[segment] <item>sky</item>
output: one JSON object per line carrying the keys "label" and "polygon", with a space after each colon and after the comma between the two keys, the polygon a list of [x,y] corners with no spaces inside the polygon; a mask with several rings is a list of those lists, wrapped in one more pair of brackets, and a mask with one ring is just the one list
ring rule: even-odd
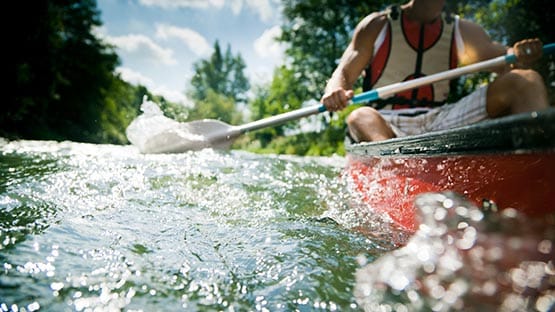
{"label": "sky", "polygon": [[96,0],[103,26],[97,30],[98,35],[108,42],[116,46],[116,51],[121,60],[121,65],[116,69],[123,79],[131,83],[144,85],[153,93],[163,96],[170,101],[189,106],[191,103],[184,94],[194,73],[193,64],[200,60],[209,58],[213,51],[214,42],[218,40],[223,53],[229,44],[233,55],[240,53],[247,65],[245,73],[253,85],[271,81],[274,67],[283,63],[284,47],[272,39],[280,33],[281,20],[279,0]]}

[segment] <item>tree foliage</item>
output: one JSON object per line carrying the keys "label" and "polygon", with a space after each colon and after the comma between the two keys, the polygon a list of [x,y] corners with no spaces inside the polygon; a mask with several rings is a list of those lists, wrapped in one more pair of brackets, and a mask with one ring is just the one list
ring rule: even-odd
{"label": "tree foliage", "polygon": [[246,101],[246,96],[247,92],[250,88],[250,83],[244,72],[246,66],[241,54],[232,55],[231,48],[228,44],[225,54],[222,54],[218,40],[214,44],[214,50],[211,56],[207,59],[203,59],[198,61],[193,65],[195,73],[191,80],[191,87],[188,93],[195,104],[193,108],[188,111],[188,119],[192,120],[208,118],[221,120],[228,123],[235,124],[243,121],[243,117],[241,112],[241,108]]}
{"label": "tree foliage", "polygon": [[202,100],[206,99],[211,89],[215,93],[229,98],[236,102],[244,102],[246,99],[246,92],[250,89],[250,84],[244,72],[246,66],[242,56],[238,54],[234,56],[231,51],[231,48],[228,44],[225,54],[222,54],[220,46],[217,40],[214,45],[214,51],[209,59],[201,60],[197,62],[193,65],[195,73],[191,80],[191,84],[192,88],[190,94],[193,100]]}
{"label": "tree foliage", "polygon": [[[555,10],[552,9],[552,1],[544,0],[511,0],[507,1],[503,0],[468,0],[451,3],[453,9],[464,17],[473,20],[484,27],[492,38],[497,41],[506,45],[511,46],[516,42],[528,38],[539,38],[545,44],[555,42],[555,29],[552,24],[555,19]],[[548,88],[548,93],[551,105],[555,105],[555,56],[551,55],[544,57],[535,64],[533,68],[541,74],[545,81]],[[470,82],[471,88],[475,85],[471,79]]]}
{"label": "tree foliage", "polygon": [[0,123],[4,134],[29,138],[62,139],[98,142],[105,140],[121,142],[121,135],[109,136],[99,133],[100,124],[110,124],[110,120],[121,118],[106,115],[108,110],[114,113],[117,109],[113,102],[106,101],[112,91],[121,90],[121,81],[112,73],[120,60],[110,47],[93,35],[93,28],[101,25],[95,0],[54,0],[24,1],[14,2],[10,15],[14,14],[12,31],[8,31],[9,57],[4,58],[8,72],[8,98],[0,116]]}
{"label": "tree foliage", "polygon": [[[283,20],[281,41],[287,44],[288,70],[294,79],[288,79],[283,73],[274,75],[269,91],[259,92],[253,104],[256,111],[279,113],[275,107],[280,103],[302,103],[307,100],[320,98],[326,83],[336,66],[344,50],[347,46],[357,23],[369,13],[381,10],[394,3],[389,1],[322,0],[283,0]],[[467,0],[463,1],[446,1],[447,9],[483,25],[493,39],[506,44],[511,44],[525,38],[538,37],[545,43],[554,42],[554,33],[550,24],[555,16],[548,0],[534,0],[530,1],[516,0]],[[347,111],[326,120],[327,127],[316,132],[283,137],[283,131],[269,129],[253,136],[256,143],[251,148],[267,151],[319,154],[342,153],[345,126],[343,122],[348,112]],[[455,100],[471,92],[480,83],[491,78],[488,74],[480,74],[469,77],[463,77],[453,84],[453,90],[450,99]],[[535,67],[543,76],[549,87],[551,102],[555,102],[554,95],[555,76],[553,59],[545,58]],[[289,96],[271,89],[276,83],[283,89],[305,88],[307,92],[299,92]],[[355,86],[356,92],[360,92],[360,80]],[[281,148],[285,144],[290,144],[295,147]],[[257,118],[265,115],[255,114]],[[299,95],[298,99],[290,98]]]}
{"label": "tree foliage", "polygon": [[336,67],[341,56],[350,41],[354,27],[368,14],[385,8],[391,2],[385,1],[330,0],[283,0],[283,19],[281,41],[287,44],[286,54],[291,60],[291,69],[299,75],[299,80],[303,81],[311,97],[316,99],[320,97],[327,81]]}

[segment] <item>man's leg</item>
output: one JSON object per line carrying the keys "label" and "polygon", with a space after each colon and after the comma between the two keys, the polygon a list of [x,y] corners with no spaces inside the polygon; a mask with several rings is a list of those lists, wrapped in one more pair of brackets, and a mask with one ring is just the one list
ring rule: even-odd
{"label": "man's leg", "polygon": [[381,141],[395,137],[395,134],[381,115],[376,109],[369,107],[360,107],[352,112],[347,118],[347,123],[350,134],[353,139],[358,142],[362,142]]}
{"label": "man's leg", "polygon": [[544,109],[548,107],[547,93],[544,81],[541,76],[536,71],[530,70],[516,69],[499,77],[489,85],[487,95],[487,112],[490,117],[494,118],[506,115]]}

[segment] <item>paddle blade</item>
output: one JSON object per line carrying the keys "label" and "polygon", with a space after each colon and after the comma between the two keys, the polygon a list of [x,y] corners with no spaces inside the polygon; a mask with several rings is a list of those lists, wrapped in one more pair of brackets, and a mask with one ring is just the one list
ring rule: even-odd
{"label": "paddle blade", "polygon": [[139,116],[126,128],[127,139],[143,153],[147,154],[154,153],[178,153],[206,148],[228,149],[236,136],[234,128],[220,121],[214,120],[204,120],[182,123],[163,116],[157,105],[151,102],[145,102],[141,107],[144,113]]}
{"label": "paddle blade", "polygon": [[[227,149],[231,145],[232,140],[226,138],[224,134],[227,130],[228,126],[218,121],[212,120],[203,120],[186,123],[178,123],[175,127],[166,129],[160,132],[148,134],[146,138],[139,144],[134,143],[142,153],[148,154],[155,153],[179,153],[198,150],[206,148]],[[211,136],[211,134],[222,134],[216,135]]]}

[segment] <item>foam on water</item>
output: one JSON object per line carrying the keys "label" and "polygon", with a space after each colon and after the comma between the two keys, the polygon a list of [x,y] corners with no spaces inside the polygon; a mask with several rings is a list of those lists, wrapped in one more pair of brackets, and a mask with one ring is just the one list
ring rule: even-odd
{"label": "foam on water", "polygon": [[421,198],[422,226],[413,237],[387,225],[387,217],[370,213],[362,217],[354,212],[357,199],[349,190],[348,181],[342,178],[343,158],[281,156],[207,150],[177,154],[144,155],[132,146],[93,145],[68,142],[3,141],[0,148],[0,310],[99,310],[190,310],[323,311],[348,310],[389,311],[511,309],[549,311],[555,302],[553,257],[555,229],[552,215],[541,220],[529,219],[510,210],[503,214],[484,215],[476,208],[452,194],[436,194]]}
{"label": "foam on water", "polygon": [[156,310],[197,309],[280,310],[311,309],[316,306],[326,310],[343,309],[356,305],[351,292],[357,255],[369,251],[367,238],[323,217],[327,209],[343,209],[345,193],[337,178],[342,167],[342,158],[305,158],[289,156],[263,156],[240,152],[217,152],[212,150],[164,155],[144,155],[132,146],[91,145],[66,142],[4,141],[1,146],[0,243],[0,261],[3,266],[0,309],[33,309],[38,306],[50,310]]}
{"label": "foam on water", "polygon": [[355,292],[360,306],[367,311],[550,311],[555,307],[555,272],[554,268],[555,250],[552,245],[555,240],[555,216],[551,215],[540,219],[533,219],[520,214],[515,209],[507,209],[500,213],[486,213],[454,194],[425,194],[416,201],[423,221],[417,232],[403,247],[386,254],[375,261],[358,270]]}

